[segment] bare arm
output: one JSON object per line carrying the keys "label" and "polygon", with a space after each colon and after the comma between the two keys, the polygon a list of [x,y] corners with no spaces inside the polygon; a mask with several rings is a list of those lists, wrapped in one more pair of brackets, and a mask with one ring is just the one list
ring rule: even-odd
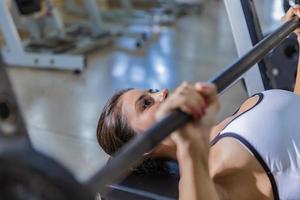
{"label": "bare arm", "polygon": [[212,126],[214,125],[215,117],[219,109],[219,104],[216,89],[212,84],[198,83],[194,85],[188,83],[184,83],[178,88],[175,91],[160,107],[157,113],[157,117],[160,118],[170,111],[174,109],[178,108],[187,113],[194,115],[195,120],[171,135],[171,137],[176,144],[176,151],[179,164],[181,177],[179,189],[179,195],[181,200],[213,200],[224,199],[222,195],[217,188],[217,186],[209,175],[208,158],[210,144],[209,143],[209,137]]}
{"label": "bare arm", "polygon": [[[298,5],[295,6],[290,8],[283,18],[282,19],[283,22],[285,22],[289,20],[295,16],[296,16],[300,17],[300,6]],[[300,95],[300,59],[299,59],[297,67],[297,73],[296,80],[295,84],[294,93]],[[297,36],[298,42],[300,45],[300,30],[299,28],[294,31],[294,32]],[[300,54],[299,52],[299,56],[300,58]]]}
{"label": "bare arm", "polygon": [[213,200],[228,199],[226,194],[224,190],[213,181],[209,174],[208,163],[208,147],[204,149],[200,149],[193,144],[179,144],[178,146],[177,155],[181,174],[181,178],[179,188],[179,200],[187,200],[185,199],[193,200],[206,200],[208,199]]}
{"label": "bare arm", "polygon": [[[297,69],[297,73],[295,85],[294,92],[295,94],[300,95],[300,50],[299,52],[299,56]],[[300,45],[300,39],[298,34],[298,42]]]}

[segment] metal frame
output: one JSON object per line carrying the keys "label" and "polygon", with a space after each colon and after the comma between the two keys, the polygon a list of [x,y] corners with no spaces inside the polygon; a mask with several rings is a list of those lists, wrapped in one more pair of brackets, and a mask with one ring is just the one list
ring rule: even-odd
{"label": "metal frame", "polygon": [[26,52],[21,39],[14,22],[13,18],[9,9],[10,0],[0,0],[0,27],[5,39],[6,46],[1,49],[1,52],[3,60],[6,64],[15,66],[19,67],[23,67],[44,68],[42,69],[48,68],[64,70],[83,70],[86,65],[86,60],[85,56],[81,55],[61,54],[40,53],[36,53]]}
{"label": "metal frame", "polygon": [[95,0],[84,0],[84,3],[85,7],[88,11],[87,13],[89,17],[90,21],[90,25],[93,33],[96,35],[102,34],[102,33],[106,31],[100,27],[104,27],[104,25],[100,15],[99,14],[98,6]]}
{"label": "metal frame", "polygon": [[45,0],[47,7],[47,9],[51,12],[53,24],[55,28],[55,29],[58,33],[58,36],[62,38],[63,38],[67,35],[66,34],[64,27],[64,23],[61,16],[59,11],[54,5],[53,0]]}
{"label": "metal frame", "polygon": [[[256,9],[255,4],[253,0],[241,0],[241,3],[246,20],[247,25],[251,39],[253,45],[257,44],[260,41],[264,38],[259,19]],[[265,57],[264,59],[257,63],[260,71],[263,82],[265,89],[270,89],[272,84],[271,83],[269,78],[267,69],[270,68],[270,62]]]}
{"label": "metal frame", "polygon": [[[104,28],[105,26],[101,16],[99,13],[98,6],[95,0],[83,0],[84,9],[78,5],[76,3],[74,0],[67,0],[63,2],[64,4],[64,8],[67,12],[77,14],[75,15],[84,16],[88,16],[88,27],[91,31],[93,36],[95,38],[109,32]],[[81,26],[84,25],[83,23]]]}
{"label": "metal frame", "polygon": [[[253,41],[253,33],[251,39],[251,35],[247,21],[252,19],[247,18],[245,14],[245,8],[246,4],[241,5],[243,1],[250,1],[248,0],[224,0],[225,5],[229,19],[234,39],[237,50],[239,57],[240,57],[250,50],[258,41]],[[259,67],[259,64],[255,64],[250,70],[238,79],[235,83],[242,79],[244,81],[247,92],[249,96],[251,96],[256,93],[266,90],[267,88],[264,83],[263,77]]]}
{"label": "metal frame", "polygon": [[[140,22],[143,22],[143,20],[148,21],[148,23],[153,24],[159,24],[164,25],[171,24],[175,22],[176,17],[174,14],[169,16],[164,14],[159,10],[155,11],[158,13],[150,13],[145,11],[139,10],[134,9],[132,4],[132,0],[121,0],[121,4],[125,12],[128,16],[127,17],[132,18],[134,24],[134,17],[140,17]],[[173,8],[174,12],[175,11],[175,7],[174,4],[177,3],[173,0],[167,0],[166,4],[167,4],[169,8]],[[129,23],[131,22],[129,21],[128,21]]]}
{"label": "metal frame", "polygon": [[[75,49],[70,52],[77,54],[83,54],[88,53],[95,50],[109,46],[114,43],[115,34],[111,32],[103,29],[104,25],[102,20],[98,12],[97,5],[95,0],[84,0],[84,6],[87,11],[88,9],[87,15],[88,14],[89,19],[88,23],[80,23],[72,25],[68,28],[64,26],[64,23],[58,9],[54,5],[52,0],[45,0],[48,8],[52,14],[54,19],[54,27],[57,31],[59,37],[64,38],[70,38],[76,40],[76,45]],[[79,33],[74,35],[74,31],[76,32],[76,28],[82,29],[80,28],[85,28],[89,29],[90,34],[83,33]],[[78,9],[82,9],[81,7]]]}
{"label": "metal frame", "polygon": [[[54,6],[53,1],[54,0],[44,0],[47,11],[51,13],[51,17],[47,16],[49,17],[44,16],[36,17],[34,15],[30,15],[25,17],[19,12],[18,6],[15,0],[12,0],[11,3],[10,11],[12,15],[14,21],[18,30],[22,30],[27,31],[30,33],[30,38],[35,40],[39,40],[43,38],[45,35],[50,36],[54,35],[60,38],[65,38],[66,34],[65,35],[64,25],[63,21],[58,9]],[[52,29],[50,33],[45,31],[49,31],[48,29],[44,30],[46,29],[44,28],[49,26]]]}
{"label": "metal frame", "polygon": [[[66,10],[79,16],[84,15],[88,16],[90,25],[92,32],[95,36],[100,35],[102,33],[109,32],[115,38],[114,43],[116,48],[127,50],[134,50],[146,45],[146,41],[150,41],[150,37],[155,33],[151,28],[140,26],[131,26],[127,24],[120,24],[108,25],[103,22],[102,12],[95,0],[83,0],[85,10],[78,6],[74,0],[66,0],[64,5]],[[121,16],[120,20],[122,21],[123,19]],[[132,16],[129,13],[128,16]],[[134,30],[136,29],[142,29],[140,30]]]}
{"label": "metal frame", "polygon": [[[120,1],[121,5],[121,9],[117,11],[118,10],[112,11],[101,11],[100,13],[103,17],[104,19],[108,19],[109,21],[117,23],[121,23],[129,25],[170,25],[174,23],[176,18],[176,14],[168,15],[165,14],[158,9],[157,12],[149,12],[142,10],[138,10],[134,8],[133,7],[131,0],[122,0]],[[168,8],[173,8],[175,14],[177,11],[175,4],[176,2],[173,0],[168,0],[166,4],[167,4]]]}

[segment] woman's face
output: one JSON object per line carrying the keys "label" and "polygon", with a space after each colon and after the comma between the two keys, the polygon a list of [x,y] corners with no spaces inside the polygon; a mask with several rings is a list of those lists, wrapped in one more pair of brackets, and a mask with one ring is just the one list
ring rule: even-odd
{"label": "woman's face", "polygon": [[141,133],[152,126],[155,122],[155,114],[162,102],[164,102],[168,95],[168,90],[164,89],[160,91],[149,89],[151,90],[144,90],[134,89],[129,91],[122,95],[120,102],[122,106],[122,112],[127,118],[129,124],[137,133]]}

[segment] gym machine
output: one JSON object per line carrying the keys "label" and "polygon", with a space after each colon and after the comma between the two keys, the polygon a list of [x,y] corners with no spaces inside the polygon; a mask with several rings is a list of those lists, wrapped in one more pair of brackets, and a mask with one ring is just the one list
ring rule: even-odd
{"label": "gym machine", "polygon": [[[293,34],[291,34],[277,47],[273,49],[269,55],[265,57],[262,61],[258,63],[258,67],[261,73],[262,78],[265,89],[273,88],[286,90],[293,91],[294,87],[297,70],[298,59],[299,51],[299,45],[296,36]],[[246,46],[251,47],[247,43],[251,45],[251,42],[254,45],[266,36],[262,33],[261,27],[256,10],[254,4],[253,0],[249,1],[241,1],[241,7],[234,4],[227,0],[225,3],[229,15],[232,28],[235,40],[236,46],[240,49]],[[290,7],[300,3],[300,0],[283,0],[283,7],[286,12]],[[239,10],[243,10],[245,18],[245,20],[236,19],[240,17]],[[250,41],[243,39],[243,35],[247,35],[248,33],[250,37],[246,36]],[[241,27],[244,27],[243,30],[245,31],[240,31]],[[241,26],[241,22],[244,24]],[[240,56],[239,49],[238,51]]]}
{"label": "gym machine", "polygon": [[[169,184],[157,177],[150,177],[152,180],[147,183],[143,181],[145,177],[134,176],[135,179],[126,179],[122,184],[115,184],[120,181],[120,177],[125,177],[128,173],[128,168],[136,164],[145,153],[152,149],[175,130],[192,120],[192,117],[180,111],[175,111],[167,116],[139,137],[135,138],[122,148],[107,165],[89,180],[85,183],[79,183],[70,172],[54,160],[44,155],[33,148],[29,139],[25,124],[13,93],[13,91],[5,70],[0,63],[0,164],[0,182],[1,186],[0,195],[0,199],[18,199],[81,200],[86,200],[98,198],[111,199],[176,199],[178,196],[176,188],[172,193],[166,194],[162,194],[167,187],[162,187]],[[300,26],[299,18],[295,18],[280,27],[272,33],[267,36],[248,51],[235,62],[214,78],[209,81],[217,86],[218,92],[221,93],[227,89],[237,80],[241,79],[242,75],[256,63],[262,59],[294,30]],[[139,188],[130,186],[130,183],[141,183]],[[174,182],[172,186],[177,187],[177,182]],[[100,192],[101,197],[99,197],[98,192]]]}
{"label": "gym machine", "polygon": [[[99,5],[97,5],[96,0],[82,0],[81,3],[85,6],[83,10],[80,3],[73,0],[68,0],[63,2],[64,4],[64,8],[67,13],[79,16],[86,17],[92,22],[94,29],[99,29],[99,27],[106,27],[101,31],[107,30],[107,32],[115,36],[115,41],[114,43],[116,48],[128,50],[134,50],[141,47],[153,38],[154,32],[151,26],[148,27],[139,25],[129,25],[120,23],[110,24],[105,23],[101,13],[104,12],[99,9]],[[93,30],[91,31],[97,34],[97,30]],[[119,20],[120,21],[124,20],[121,17]],[[76,34],[76,28],[74,32]],[[114,11],[109,11],[112,12]]]}
{"label": "gym machine", "polygon": [[[150,23],[143,25],[138,24],[138,25],[123,23],[124,17],[120,16],[118,20],[115,20],[119,23],[114,23],[110,22],[110,24],[105,23],[106,19],[103,18],[102,14],[107,12],[113,15],[114,11],[105,11],[101,10],[100,6],[97,4],[95,0],[83,0],[79,2],[72,0],[63,1],[63,3],[65,12],[75,15],[85,17],[87,16],[92,23],[93,21],[94,27],[103,27],[114,35],[116,35],[115,46],[117,48],[127,50],[134,50],[139,48],[145,45],[155,37],[156,33],[153,29],[153,25]],[[84,9],[82,9],[82,4],[84,5]]]}
{"label": "gym machine", "polygon": [[[32,2],[27,1],[13,0],[10,5],[10,10],[14,21],[18,30],[22,32],[28,32],[30,39],[35,40],[40,40],[43,38],[56,35],[60,37],[64,37],[64,31],[62,21],[60,20],[60,16],[56,8],[52,5],[52,1],[44,1],[46,4],[36,2],[32,1]],[[35,13],[31,13],[35,8],[37,9]]]}
{"label": "gym machine", "polygon": [[[259,25],[259,23],[253,1],[249,0],[243,1],[245,0],[224,0],[225,5],[227,13],[231,27],[237,51],[239,57],[243,55],[251,49],[257,43],[262,39],[260,29],[258,26],[257,32],[253,32],[253,30],[249,28],[253,26]],[[245,84],[248,95],[251,96],[256,93],[269,89],[268,85],[268,81],[266,78],[264,66],[264,60],[262,60],[256,64],[244,75],[243,80]]]}
{"label": "gym machine", "polygon": [[[293,91],[296,77],[299,51],[299,45],[295,34],[291,34],[281,42],[279,46],[275,48],[261,61],[257,65],[262,77],[263,85],[265,89],[275,88]],[[236,45],[238,50],[239,55],[240,55],[253,45],[257,43],[266,36],[262,31],[258,16],[254,5],[254,1],[241,1],[240,5],[237,3],[233,4],[230,0],[225,0],[226,9],[227,9]],[[283,0],[283,7],[285,12],[292,6],[296,4],[300,4],[300,0]],[[240,17],[243,10],[243,18]],[[251,84],[252,80],[248,80],[249,84]],[[248,93],[252,95],[252,92]]]}
{"label": "gym machine", "polygon": [[104,19],[111,22],[118,22],[123,24],[132,25],[136,24],[143,25],[170,25],[174,23],[177,15],[176,1],[172,0],[158,1],[158,3],[161,7],[160,9],[144,10],[139,10],[135,9],[133,5],[132,0],[120,0],[121,10],[107,11],[101,11],[100,15],[101,14],[103,18]]}
{"label": "gym machine", "polygon": [[93,0],[86,0],[84,6],[88,10],[89,20],[87,23],[78,23],[76,22],[67,24],[63,21],[61,16],[58,10],[54,4],[52,0],[42,0],[46,5],[47,10],[46,15],[50,15],[53,22],[53,29],[57,34],[53,36],[62,40],[70,40],[77,45],[73,48],[72,53],[79,54],[84,54],[99,48],[105,47],[112,44],[114,39],[114,35],[107,31],[103,29],[103,24],[101,19],[92,13],[95,12],[97,5]]}
{"label": "gym machine", "polygon": [[[294,85],[297,71],[298,58],[299,52],[299,45],[297,40],[296,35],[291,35],[283,41],[281,45],[274,49],[270,55],[267,59],[270,64],[268,70],[270,75],[270,79],[275,87],[273,88],[278,88],[287,90],[291,91],[294,89]],[[300,0],[283,0],[283,8],[285,12],[292,6],[297,5],[295,4],[300,4]]]}
{"label": "gym machine", "polygon": [[83,37],[81,36],[97,39],[102,38],[106,38],[113,35],[109,31],[105,30],[103,22],[98,12],[98,6],[95,0],[83,0],[83,5],[84,9],[83,10],[81,6],[77,8],[82,11],[85,10],[88,17],[88,22],[86,23],[79,23],[81,22],[71,23],[67,28],[67,34],[74,37]]}
{"label": "gym machine", "polygon": [[[4,62],[9,65],[21,67],[48,68],[68,70],[74,70],[82,71],[86,64],[85,57],[82,55],[76,55],[66,52],[75,46],[70,41],[57,41],[60,45],[55,45],[51,39],[46,45],[45,43],[44,48],[41,48],[41,52],[35,52],[26,50],[26,46],[31,44],[23,44],[19,33],[16,27],[11,13],[9,7],[10,0],[2,0],[0,3],[0,28],[3,34],[5,40],[6,46],[1,49],[1,54]],[[41,9],[40,2],[32,0],[23,1],[19,0],[20,12],[26,15],[31,15],[40,11]]]}

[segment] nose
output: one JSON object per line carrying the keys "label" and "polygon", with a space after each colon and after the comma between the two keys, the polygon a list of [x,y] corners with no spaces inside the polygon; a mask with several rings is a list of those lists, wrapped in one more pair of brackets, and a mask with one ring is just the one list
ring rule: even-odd
{"label": "nose", "polygon": [[162,102],[168,97],[168,93],[169,93],[168,89],[162,89],[159,93],[159,101]]}

